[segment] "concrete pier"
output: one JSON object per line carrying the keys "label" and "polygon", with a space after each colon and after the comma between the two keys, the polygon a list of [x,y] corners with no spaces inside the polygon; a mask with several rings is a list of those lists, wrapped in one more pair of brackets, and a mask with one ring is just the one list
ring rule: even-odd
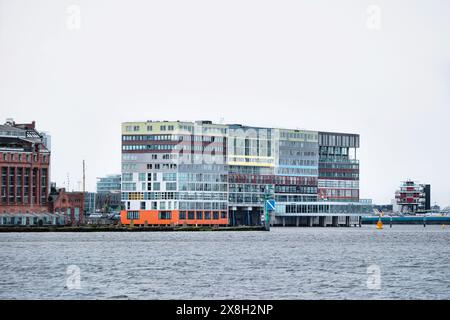
{"label": "concrete pier", "polygon": [[270,225],[277,227],[345,227],[358,226],[360,222],[360,216],[342,216],[322,215],[318,216],[310,215],[285,215],[287,216],[274,215],[271,220],[272,224]]}

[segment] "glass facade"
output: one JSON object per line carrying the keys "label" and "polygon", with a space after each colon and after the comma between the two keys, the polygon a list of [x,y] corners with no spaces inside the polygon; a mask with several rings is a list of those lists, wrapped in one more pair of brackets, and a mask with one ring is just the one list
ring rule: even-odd
{"label": "glass facade", "polygon": [[235,124],[231,125],[214,124],[209,121],[187,122],[148,122],[138,123],[123,123],[122,128],[122,200],[126,210],[142,212],[138,220],[153,224],[259,224],[264,205],[265,195],[277,200],[277,214],[306,213],[329,213],[354,212],[359,199],[359,163],[356,157],[356,150],[359,146],[359,136],[354,134],[326,133],[314,131],[250,127]]}

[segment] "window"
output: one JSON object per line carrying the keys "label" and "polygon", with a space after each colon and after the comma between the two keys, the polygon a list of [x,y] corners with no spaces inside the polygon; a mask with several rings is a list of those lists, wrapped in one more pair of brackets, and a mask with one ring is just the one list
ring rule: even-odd
{"label": "window", "polygon": [[221,212],[221,219],[226,219],[227,217],[227,216],[226,212]]}
{"label": "window", "polygon": [[152,201],[152,210],[157,210],[157,202],[156,201]]}
{"label": "window", "polygon": [[139,173],[139,181],[142,181],[140,182],[145,181],[146,181],[146,173]]}
{"label": "window", "polygon": [[166,126],[165,125],[161,125],[160,127],[160,131],[166,131]]}
{"label": "window", "polygon": [[160,189],[160,182],[154,182],[153,185],[153,191],[159,191]]}
{"label": "window", "polygon": [[219,212],[215,211],[213,213],[213,218],[214,220],[218,220],[219,218]]}
{"label": "window", "polygon": [[194,220],[195,219],[195,215],[194,211],[189,211],[188,214],[188,219],[190,220]]}
{"label": "window", "polygon": [[135,132],[140,130],[140,127],[138,126],[134,126],[133,128],[133,132],[134,130]]}
{"label": "window", "polygon": [[169,191],[176,191],[177,187],[177,183],[175,182],[167,182],[166,185],[166,190]]}
{"label": "window", "polygon": [[173,125],[169,125],[168,128],[169,131],[173,131],[174,130],[174,126]]}
{"label": "window", "polygon": [[210,220],[211,218],[211,212],[209,211],[205,211],[204,216],[205,216],[205,220]]}
{"label": "window", "polygon": [[140,218],[139,211],[127,211],[127,219],[130,220],[135,220]]}
{"label": "window", "polygon": [[143,201],[141,202],[140,203],[140,209],[142,210],[146,210],[146,203],[147,202]]}
{"label": "window", "polygon": [[157,154],[152,154],[152,159],[155,160],[157,159]]}
{"label": "window", "polygon": [[170,220],[171,218],[171,211],[160,211],[159,214],[159,219],[162,220]]}
{"label": "window", "polygon": [[122,181],[124,181],[128,182],[133,180],[133,174],[131,173],[123,173],[122,176]]}
{"label": "window", "polygon": [[199,220],[203,220],[203,212],[201,211],[197,211],[196,214],[196,219]]}
{"label": "window", "polygon": [[122,190],[125,191],[136,191],[136,184],[134,183],[123,183],[122,186]]}
{"label": "window", "polygon": [[147,126],[147,131],[152,131],[152,129],[153,129],[151,125],[149,126]]}
{"label": "window", "polygon": [[185,220],[186,218],[186,211],[180,211],[179,214],[179,219],[181,220]]}
{"label": "window", "polygon": [[163,181],[176,181],[176,173],[163,173]]}

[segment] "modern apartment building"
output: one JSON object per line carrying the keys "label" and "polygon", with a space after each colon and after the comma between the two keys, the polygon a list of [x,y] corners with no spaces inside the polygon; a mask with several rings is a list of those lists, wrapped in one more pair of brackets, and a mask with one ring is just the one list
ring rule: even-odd
{"label": "modern apartment building", "polygon": [[122,123],[122,199],[125,209],[121,214],[123,224],[152,225],[184,224],[191,225],[260,225],[264,206],[264,198],[276,199],[276,208],[271,217],[272,225],[322,225],[347,225],[359,223],[359,216],[371,209],[359,203],[359,164],[355,153],[359,145],[359,135],[351,134],[243,126],[238,124],[214,124],[209,121],[186,122],[176,121],[145,121]]}
{"label": "modern apartment building", "polygon": [[104,177],[98,177],[97,179],[96,190],[97,188],[97,193],[104,192],[120,192],[121,190],[121,175],[119,174],[114,174],[112,175],[108,175]]}

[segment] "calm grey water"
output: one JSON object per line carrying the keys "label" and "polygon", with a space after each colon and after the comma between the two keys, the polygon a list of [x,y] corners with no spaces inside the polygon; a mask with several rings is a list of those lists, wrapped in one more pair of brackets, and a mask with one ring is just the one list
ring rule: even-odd
{"label": "calm grey water", "polygon": [[[360,228],[275,228],[270,232],[93,233],[52,233],[0,234],[0,299],[258,299],[450,299],[450,227],[443,229],[439,226],[395,226],[379,231],[372,225]],[[374,275],[368,274],[368,266],[376,265],[380,270],[380,286],[367,285],[369,276],[371,284]],[[80,270],[80,287],[76,286],[76,267]]]}

